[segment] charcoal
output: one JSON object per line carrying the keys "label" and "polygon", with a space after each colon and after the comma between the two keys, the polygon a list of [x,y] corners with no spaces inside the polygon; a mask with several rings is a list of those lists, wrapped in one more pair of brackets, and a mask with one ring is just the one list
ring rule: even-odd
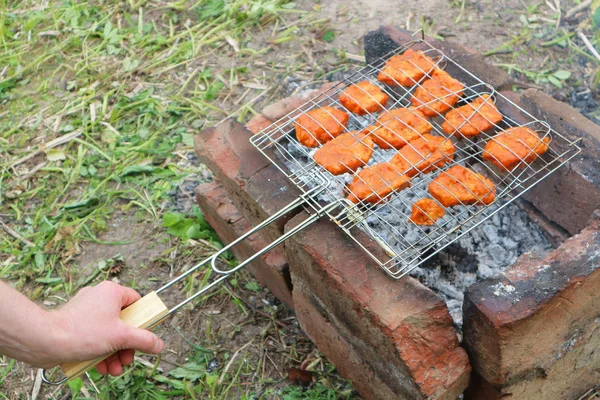
{"label": "charcoal", "polygon": [[499,215],[498,214],[494,214],[492,218],[492,220],[493,224],[497,227],[501,227],[501,219]]}
{"label": "charcoal", "polygon": [[496,226],[491,224],[487,224],[482,227],[483,232],[487,238],[491,243],[497,243],[501,240],[498,234],[498,230]]}
{"label": "charcoal", "polygon": [[516,249],[519,247],[519,243],[508,237],[503,237],[502,240],[503,245],[506,249],[510,249],[511,250]]}
{"label": "charcoal", "polygon": [[483,279],[490,278],[496,275],[499,271],[497,271],[486,264],[480,264],[478,268],[477,274],[478,278],[479,278]]}

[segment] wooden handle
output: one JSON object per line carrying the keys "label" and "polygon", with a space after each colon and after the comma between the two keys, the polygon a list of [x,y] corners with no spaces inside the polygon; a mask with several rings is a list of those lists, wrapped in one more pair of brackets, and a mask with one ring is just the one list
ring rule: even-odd
{"label": "wooden handle", "polygon": [[[144,329],[151,326],[167,314],[169,310],[155,292],[151,292],[126,308],[121,311],[120,315],[120,319],[131,326]],[[71,362],[65,363],[60,366],[68,380],[73,379],[83,374],[93,368],[100,362],[111,355],[107,355],[93,360],[81,362]]]}

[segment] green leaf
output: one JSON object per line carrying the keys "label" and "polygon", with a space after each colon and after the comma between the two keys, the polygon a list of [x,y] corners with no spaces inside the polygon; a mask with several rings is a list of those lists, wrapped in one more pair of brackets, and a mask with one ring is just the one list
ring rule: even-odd
{"label": "green leaf", "polygon": [[188,228],[185,234],[186,238],[197,239],[206,239],[210,238],[210,232],[204,231],[206,230],[201,230],[198,225],[194,224]]}
{"label": "green leaf", "polygon": [[71,391],[71,398],[76,399],[78,395],[83,387],[83,382],[81,378],[77,378],[68,382],[68,385]]}
{"label": "green leaf", "polygon": [[208,101],[213,100],[216,96],[224,87],[224,83],[220,81],[213,81],[208,87],[205,93],[204,94],[204,100]]}
{"label": "green leaf", "polygon": [[559,80],[555,77],[553,75],[549,75],[551,76],[548,76],[548,81],[554,85],[559,88],[562,88],[562,84],[560,80]]}
{"label": "green leaf", "polygon": [[224,12],[225,6],[225,0],[208,0],[203,7],[197,9],[198,17],[199,21],[202,21],[211,17],[215,17],[219,16]]}
{"label": "green leaf", "polygon": [[112,24],[109,19],[109,21],[107,21],[104,27],[103,36],[106,38],[110,37],[110,36],[112,29]]}
{"label": "green leaf", "polygon": [[179,213],[165,213],[163,216],[163,226],[166,227],[174,226],[185,219],[184,215]]}
{"label": "green leaf", "polygon": [[153,173],[156,168],[150,165],[137,165],[133,166],[129,166],[125,168],[124,169],[120,176],[123,177],[131,176],[133,175],[145,173]]}
{"label": "green leaf", "polygon": [[37,268],[42,269],[44,268],[45,259],[45,255],[41,252],[37,252],[36,254],[35,252],[34,260]]}
{"label": "green leaf", "polygon": [[562,70],[558,70],[552,74],[554,77],[560,80],[565,80],[570,78],[571,74],[571,72],[570,71]]}
{"label": "green leaf", "polygon": [[323,41],[327,42],[331,42],[334,40],[335,36],[335,34],[333,30],[329,30],[325,32],[321,38]]}
{"label": "green leaf", "polygon": [[184,145],[189,146],[193,146],[194,144],[194,134],[184,133],[182,135],[181,133],[182,142]]}
{"label": "green leaf", "polygon": [[50,149],[46,151],[46,156],[49,162],[50,161],[55,161],[64,160],[66,159],[66,155],[64,151],[59,149]]}
{"label": "green leaf", "polygon": [[45,278],[37,278],[36,281],[37,282],[50,285],[53,285],[64,282],[63,281],[63,279],[59,277],[51,278],[53,277],[47,277]]}
{"label": "green leaf", "polygon": [[100,202],[99,198],[93,197],[86,200],[84,200],[71,204],[63,206],[64,211],[65,210],[70,210],[86,208],[92,208],[98,206]]}
{"label": "green leaf", "polygon": [[96,176],[97,174],[97,168],[93,165],[89,165],[87,169],[88,169],[88,174],[91,176]]}
{"label": "green leaf", "polygon": [[187,363],[181,367],[175,369],[170,372],[170,375],[176,378],[181,379],[186,379],[191,381],[195,381],[201,378],[205,375],[206,371],[205,367],[192,362],[189,363]]}
{"label": "green leaf", "polygon": [[260,287],[255,281],[250,281],[245,284],[245,288],[248,290],[255,292],[259,292],[261,288]]}
{"label": "green leaf", "polygon": [[156,381],[170,385],[175,389],[178,390],[182,390],[184,387],[184,383],[181,381],[167,378],[167,377],[160,375],[156,375],[151,378]]}
{"label": "green leaf", "polygon": [[524,26],[528,26],[529,24],[527,18],[526,19],[525,15],[521,14],[519,17],[519,18],[521,22]]}
{"label": "green leaf", "polygon": [[595,11],[592,18],[593,24],[598,28],[600,28],[600,7],[595,10]]}
{"label": "green leaf", "polygon": [[195,221],[191,219],[184,219],[184,220],[174,225],[169,227],[167,231],[168,234],[182,238],[183,240],[187,240],[187,233],[190,227],[194,225]]}

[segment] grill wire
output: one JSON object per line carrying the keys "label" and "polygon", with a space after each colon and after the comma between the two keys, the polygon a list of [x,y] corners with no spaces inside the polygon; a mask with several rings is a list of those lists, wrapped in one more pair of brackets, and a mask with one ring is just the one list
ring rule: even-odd
{"label": "grill wire", "polygon": [[[305,208],[310,212],[329,216],[391,276],[399,279],[515,200],[526,191],[581,152],[577,144],[552,129],[549,124],[535,118],[424,40],[415,40],[393,51],[349,76],[341,82],[264,129],[251,139],[252,144],[276,166],[304,194],[318,186],[324,187],[319,196],[309,199]],[[455,148],[454,159],[447,159],[445,164],[427,173],[417,173],[411,180],[411,186],[378,198],[376,204],[360,201],[356,204],[346,199],[346,185],[356,176],[352,172],[334,176],[311,158],[321,144],[313,150],[296,141],[294,126],[298,117],[323,106],[330,106],[347,112],[349,119],[343,133],[373,126],[381,112],[412,105],[410,101],[416,89],[421,87],[431,71],[421,71],[425,76],[411,87],[383,84],[377,77],[386,61],[391,57],[402,53],[416,44],[435,62],[435,67],[448,71],[453,78],[460,80],[464,86],[462,93],[449,92],[441,101],[458,95],[460,99],[450,110],[464,105],[484,94],[490,95],[490,101],[503,104],[519,112],[519,116],[505,114],[499,106],[503,119],[498,123],[487,120],[494,127],[472,138],[449,135],[442,129],[443,115],[438,113],[428,120],[432,126],[431,134],[453,142]],[[491,205],[469,205],[462,203],[453,207],[445,207],[428,193],[427,188],[434,178],[455,165],[465,166],[493,181],[497,196]],[[502,130],[525,126],[537,132],[541,140],[548,140],[548,151],[531,162],[521,162],[519,167],[507,172],[481,159],[485,144]],[[339,101],[339,95],[350,86],[363,81],[367,81],[378,86],[390,98],[382,111],[359,116],[347,110]],[[445,215],[430,226],[416,225],[409,221],[413,203],[420,198],[431,198],[445,211]],[[388,256],[384,258],[373,253],[355,235],[356,227],[365,232],[384,249]],[[367,165],[390,161],[400,151],[395,149],[385,150],[376,147]],[[522,142],[530,150],[530,155],[536,150]],[[466,120],[459,126],[454,126],[455,130],[461,129]],[[505,146],[514,155],[524,160],[509,148]],[[431,102],[421,106],[430,108]]]}

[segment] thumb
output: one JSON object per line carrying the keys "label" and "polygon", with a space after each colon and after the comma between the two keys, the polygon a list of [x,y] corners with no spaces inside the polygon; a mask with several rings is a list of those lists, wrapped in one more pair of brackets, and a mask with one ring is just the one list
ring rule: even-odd
{"label": "thumb", "polygon": [[158,354],[164,349],[164,342],[156,335],[148,330],[136,328],[127,325],[124,329],[124,336],[121,344],[124,349],[131,349],[150,354]]}

